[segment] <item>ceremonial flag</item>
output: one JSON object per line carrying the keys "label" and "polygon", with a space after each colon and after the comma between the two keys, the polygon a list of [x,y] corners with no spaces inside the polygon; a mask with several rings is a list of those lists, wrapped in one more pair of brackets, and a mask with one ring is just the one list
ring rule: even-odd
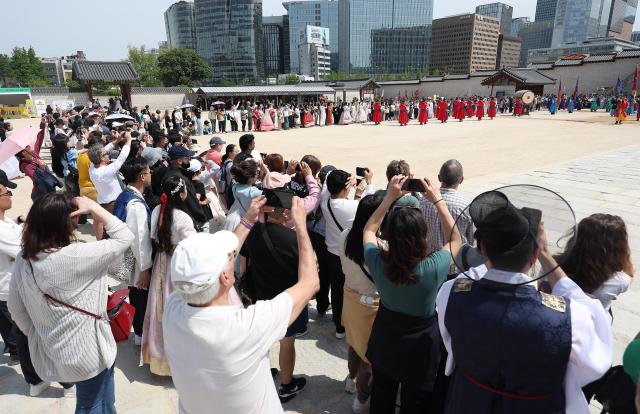
{"label": "ceremonial flag", "polygon": [[557,102],[559,106],[560,104],[561,98],[562,82],[560,78],[559,83],[559,85],[557,95]]}
{"label": "ceremonial flag", "polygon": [[573,94],[573,96],[574,102],[577,98],[579,83],[579,78],[578,76]]}
{"label": "ceremonial flag", "polygon": [[637,95],[638,87],[638,64],[636,64],[635,68],[633,85],[632,92],[634,99]]}
{"label": "ceremonial flag", "polygon": [[616,85],[616,91],[619,93],[621,93],[623,89],[623,86],[621,81],[619,77],[618,77]]}

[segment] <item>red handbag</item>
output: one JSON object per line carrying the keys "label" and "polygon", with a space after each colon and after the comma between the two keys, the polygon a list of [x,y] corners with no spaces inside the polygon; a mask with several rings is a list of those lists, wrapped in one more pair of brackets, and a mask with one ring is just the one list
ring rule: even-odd
{"label": "red handbag", "polygon": [[[130,304],[126,300],[129,295],[129,289],[121,289],[109,295],[107,301],[107,313],[111,330],[116,343],[124,342],[128,339],[130,334],[133,320],[135,313],[135,308]],[[41,292],[46,299],[55,303],[61,305],[99,320],[103,319],[102,316],[85,310],[66,303],[55,298],[41,291],[36,281],[30,260],[29,263],[36,286]]]}

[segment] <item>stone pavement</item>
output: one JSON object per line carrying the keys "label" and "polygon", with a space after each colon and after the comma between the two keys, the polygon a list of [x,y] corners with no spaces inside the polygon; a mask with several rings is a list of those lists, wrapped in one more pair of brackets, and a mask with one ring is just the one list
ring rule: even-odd
{"label": "stone pavement", "polygon": [[[516,175],[467,180],[462,191],[469,199],[483,191],[510,184],[537,184],[556,191],[567,199],[574,209],[578,219],[598,211],[621,215],[627,223],[635,267],[640,269],[640,216],[636,213],[640,206],[640,168],[637,163],[640,158],[640,144],[594,155]],[[346,362],[347,346],[344,341],[335,340],[331,318],[317,319],[315,310],[311,308],[309,334],[297,341],[298,360],[296,374],[307,376],[307,389],[284,407],[287,413],[324,414],[348,414],[353,397],[344,392],[343,380],[347,372]],[[153,377],[146,368],[138,368],[138,349],[130,341],[119,346],[116,375],[117,410],[121,413],[176,413],[177,397],[170,379]],[[0,356],[0,413],[73,413],[74,399],[63,399],[60,386],[54,386],[38,398],[25,397],[26,386],[21,376],[19,366],[7,367],[7,356]],[[619,363],[625,346],[640,329],[640,312],[638,308],[640,289],[635,283],[613,306],[615,339],[614,363]],[[277,345],[271,352],[272,366],[277,366]]]}

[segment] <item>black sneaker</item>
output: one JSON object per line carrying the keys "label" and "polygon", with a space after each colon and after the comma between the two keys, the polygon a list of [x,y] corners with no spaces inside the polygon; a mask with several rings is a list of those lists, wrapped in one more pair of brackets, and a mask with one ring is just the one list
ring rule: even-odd
{"label": "black sneaker", "polygon": [[292,378],[291,384],[283,384],[279,387],[278,392],[279,398],[281,403],[285,403],[293,399],[296,395],[302,391],[306,384],[306,378]]}
{"label": "black sneaker", "polygon": [[309,326],[305,326],[304,330],[303,330],[299,332],[294,335],[297,339],[298,338],[305,336],[309,332],[308,327]]}
{"label": "black sneaker", "polygon": [[271,368],[270,371],[273,379],[274,378],[275,380],[275,376],[276,377],[278,373],[278,369],[276,368]]}

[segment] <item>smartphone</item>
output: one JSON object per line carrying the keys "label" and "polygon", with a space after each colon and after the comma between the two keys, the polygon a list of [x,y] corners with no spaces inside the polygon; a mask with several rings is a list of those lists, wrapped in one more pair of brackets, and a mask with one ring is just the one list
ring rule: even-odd
{"label": "smartphone", "polygon": [[404,183],[402,189],[404,191],[418,192],[422,192],[426,191],[421,180],[419,179],[407,179]]}
{"label": "smartphone", "polygon": [[364,177],[368,169],[364,167],[356,167],[356,176],[363,177]]}
{"label": "smartphone", "polygon": [[531,230],[533,231],[533,235],[537,237],[538,231],[542,216],[542,211],[538,209],[529,208],[527,207],[523,207],[522,210],[526,215],[529,219],[529,221],[533,228]]}
{"label": "smartphone", "polygon": [[267,199],[267,206],[274,207],[278,213],[286,209],[292,209],[292,199],[295,194],[294,192],[288,189],[264,189],[263,193]]}
{"label": "smartphone", "polygon": [[285,160],[284,163],[284,168],[285,172],[288,171],[289,163],[290,162]]}

